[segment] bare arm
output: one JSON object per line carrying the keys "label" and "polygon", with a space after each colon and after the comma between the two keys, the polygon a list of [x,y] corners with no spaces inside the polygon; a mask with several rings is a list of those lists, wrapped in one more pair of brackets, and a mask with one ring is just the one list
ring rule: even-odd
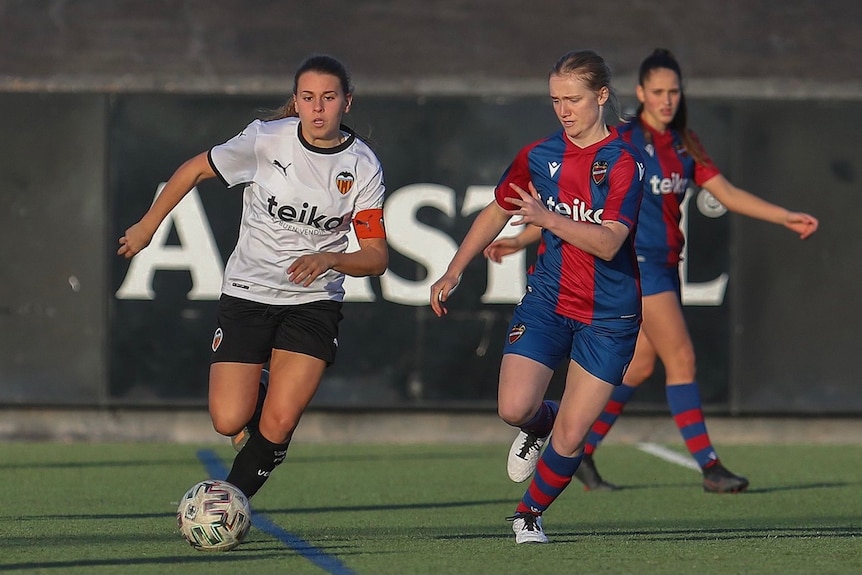
{"label": "bare arm", "polygon": [[191,189],[204,180],[215,177],[215,173],[208,160],[207,152],[203,152],[183,163],[174,173],[168,181],[152,205],[139,222],[131,226],[119,240],[120,246],[117,253],[127,259],[131,258],[145,248],[150,242],[157,228],[165,218]]}
{"label": "bare arm", "polygon": [[541,237],[541,228],[533,225],[527,225],[521,233],[514,237],[502,238],[493,241],[483,252],[485,257],[496,263],[501,263],[503,257],[517,252],[538,241]]}
{"label": "bare arm", "polygon": [[702,186],[724,205],[730,211],[746,216],[781,225],[799,234],[801,239],[808,239],[818,228],[819,224],[818,220],[809,214],[790,211],[780,206],[773,204],[730,183],[723,175],[719,174],[706,181]]}
{"label": "bare arm", "polygon": [[438,317],[447,313],[444,303],[460,281],[460,277],[469,262],[481,252],[500,232],[508,221],[511,215],[500,207],[495,200],[479,213],[448,267],[447,272],[431,286],[430,302],[432,309]]}
{"label": "bare arm", "polygon": [[385,238],[358,239],[360,249],[356,251],[347,253],[321,252],[302,256],[292,263],[287,271],[289,281],[296,284],[303,284],[307,287],[320,275],[330,269],[355,277],[376,276],[383,274],[388,266],[388,247]]}

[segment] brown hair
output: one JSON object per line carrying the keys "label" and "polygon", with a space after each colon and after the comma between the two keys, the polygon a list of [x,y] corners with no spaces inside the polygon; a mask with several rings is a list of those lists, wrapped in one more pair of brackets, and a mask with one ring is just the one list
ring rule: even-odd
{"label": "brown hair", "polygon": [[311,71],[334,76],[338,78],[344,95],[349,95],[353,93],[353,87],[351,83],[350,76],[345,66],[336,58],[326,55],[313,55],[305,59],[295,73],[292,95],[284,105],[274,110],[268,111],[262,119],[267,120],[273,120],[298,116],[295,104],[299,78],[305,73]]}
{"label": "brown hair", "polygon": [[[701,146],[687,126],[687,109],[685,97],[682,87],[682,73],[678,62],[671,52],[666,49],[657,48],[646,58],[642,62],[639,69],[638,82],[642,88],[646,80],[653,71],[660,68],[671,70],[676,74],[680,83],[680,101],[675,115],[668,126],[673,129],[680,135],[684,147],[691,157],[698,163],[703,164],[705,155]],[[635,115],[640,118],[644,104],[640,104]],[[645,132],[648,143],[651,138],[649,132]]]}

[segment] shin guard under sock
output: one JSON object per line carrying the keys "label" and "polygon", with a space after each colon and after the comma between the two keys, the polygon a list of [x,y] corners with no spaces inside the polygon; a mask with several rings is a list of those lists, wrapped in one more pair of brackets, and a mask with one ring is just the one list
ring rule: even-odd
{"label": "shin guard under sock", "polygon": [[272,471],[284,460],[289,442],[278,444],[269,441],[259,432],[252,435],[247,443],[235,458],[231,470],[226,479],[230,483],[236,486],[250,499],[263,485],[269,477]]}
{"label": "shin guard under sock", "polygon": [[516,508],[516,512],[532,513],[539,515],[546,510],[570,483],[574,474],[581,462],[583,456],[579,454],[574,457],[565,457],[558,454],[550,441],[540,458],[533,478],[521,501]]}
{"label": "shin guard under sock", "polygon": [[609,432],[627,403],[632,397],[637,388],[624,384],[615,387],[610,398],[607,403],[602,412],[593,425],[588,435],[584,450],[584,455],[591,455],[599,444]]}
{"label": "shin guard under sock", "polygon": [[670,411],[690,453],[702,468],[706,468],[715,463],[718,459],[708,434],[704,418],[698,384],[695,381],[687,384],[666,386],[666,394]]}

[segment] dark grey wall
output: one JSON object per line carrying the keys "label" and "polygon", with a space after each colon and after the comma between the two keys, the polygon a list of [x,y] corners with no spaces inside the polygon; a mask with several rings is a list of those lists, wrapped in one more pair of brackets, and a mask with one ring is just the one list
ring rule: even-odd
{"label": "dark grey wall", "polygon": [[[859,93],[858,62],[862,47],[858,26],[862,19],[862,4],[853,0],[691,0],[578,2],[501,0],[436,1],[414,0],[329,0],[314,2],[271,0],[81,0],[76,2],[0,0],[0,87],[7,90],[173,91],[178,92],[273,93],[289,91],[297,62],[312,52],[327,52],[344,58],[353,71],[361,93],[426,93],[448,91],[494,94],[521,90],[542,91],[546,72],[558,56],[572,49],[593,48],[603,55],[619,78],[634,78],[639,61],[657,45],[671,49],[680,57],[692,90],[732,96],[745,92],[788,97],[800,92]],[[630,91],[631,81],[619,85]]]}
{"label": "dark grey wall", "polygon": [[107,291],[106,270],[109,262],[105,257],[107,202],[105,175],[105,98],[79,95],[0,94],[0,125],[4,134],[0,150],[0,303],[0,402],[99,403],[105,399],[105,351]]}
{"label": "dark grey wall", "polygon": [[862,115],[858,106],[844,106],[828,102],[809,102],[804,107],[785,102],[751,102],[741,107],[734,120],[734,164],[736,177],[767,199],[818,215],[822,226],[813,239],[802,243],[783,230],[745,218],[736,219],[733,233],[736,241],[732,290],[733,362],[731,373],[735,405],[745,410],[823,412],[858,410],[860,395],[854,367],[862,353],[862,341],[854,328],[862,317],[859,294],[862,277],[862,240],[853,221],[862,210],[862,158],[858,136]]}
{"label": "dark grey wall", "polygon": [[[215,298],[189,299],[194,279],[186,269],[156,271],[150,284],[154,298],[117,296],[130,265],[115,255],[116,238],[145,211],[157,187],[183,159],[233,135],[263,107],[276,105],[281,98],[159,95],[48,95],[0,94],[0,117],[13,135],[0,148],[0,240],[4,280],[0,286],[0,402],[23,404],[203,404]],[[688,281],[706,282],[728,273],[727,295],[717,306],[689,305],[685,309],[699,357],[699,375],[707,408],[719,412],[856,413],[862,411],[853,373],[860,347],[850,328],[862,319],[862,303],[853,297],[862,269],[857,264],[860,247],[849,223],[859,205],[859,159],[853,137],[859,114],[854,105],[816,101],[738,101],[691,99],[693,123],[713,157],[732,181],[770,200],[821,217],[822,230],[805,243],[783,228],[732,215],[710,218],[688,204]],[[347,302],[339,361],[328,372],[315,404],[321,407],[441,407],[493,408],[502,338],[514,302],[482,303],[489,276],[486,262],[477,260],[469,269],[447,320],[434,318],[424,301],[405,303],[384,288],[385,280],[370,280],[371,301]],[[466,97],[368,97],[358,102],[350,121],[361,131],[370,132],[385,167],[390,198],[404,199],[417,184],[447,189],[454,211],[448,214],[430,205],[387,217],[393,253],[389,275],[414,286],[428,279],[429,266],[404,246],[420,227],[435,234],[419,250],[438,258],[463,238],[475,214],[462,208],[472,186],[492,186],[519,146],[557,128],[546,100],[536,97],[497,99]],[[239,193],[210,180],[199,187],[203,216],[223,262],[233,248],[240,209]],[[664,410],[660,372],[639,393],[631,409]],[[561,375],[554,379],[551,394],[560,393]],[[175,229],[167,243],[181,244]]]}
{"label": "dark grey wall", "polygon": [[[820,216],[823,229],[803,244],[778,227],[733,216],[711,219],[692,210],[689,223],[690,281],[708,281],[726,270],[729,294],[721,306],[687,306],[686,314],[698,351],[699,375],[708,409],[733,413],[862,411],[852,373],[861,347],[851,330],[862,318],[857,289],[860,247],[850,219],[859,207],[859,146],[853,136],[859,119],[862,4],[851,0],[608,2],[598,3],[446,1],[291,2],[255,0],[88,0],[73,2],[0,0],[0,267],[0,403],[162,404],[203,403],[212,301],[188,301],[189,273],[164,270],[155,275],[153,301],[121,300],[113,296],[127,268],[114,254],[116,237],[149,203],[156,188],[184,158],[232,135],[263,106],[277,106],[291,89],[294,67],[312,51],[341,56],[353,72],[358,94],[350,122],[376,142],[391,191],[420,182],[451,188],[459,210],[469,185],[492,185],[519,145],[556,127],[547,105],[546,72],[557,57],[570,49],[591,48],[606,57],[623,101],[631,102],[638,62],[658,44],[673,50],[682,62],[693,125],[729,179],[763,197]],[[500,333],[508,318],[509,305],[480,303],[487,270],[478,262],[447,324],[435,320],[426,308],[385,301],[379,282],[371,282],[377,303],[350,302],[342,336],[364,345],[345,349],[315,400],[320,405],[388,405],[493,407]],[[232,246],[239,200],[216,185],[201,186],[207,218],[224,259]],[[447,216],[426,206],[416,219],[457,243],[470,224],[470,214]],[[630,409],[664,410],[660,371],[638,394]],[[392,273],[420,282],[428,270],[394,249]],[[367,326],[374,325],[384,343],[368,343]]]}

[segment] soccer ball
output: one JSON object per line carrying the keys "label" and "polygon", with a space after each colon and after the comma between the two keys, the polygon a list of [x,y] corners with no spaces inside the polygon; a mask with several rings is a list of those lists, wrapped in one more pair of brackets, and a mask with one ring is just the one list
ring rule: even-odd
{"label": "soccer ball", "polygon": [[228,551],[238,546],[245,538],[251,526],[251,513],[247,497],[235,486],[225,481],[209,479],[200,482],[191,487],[182,498],[177,509],[177,521],[180,532],[185,540],[195,549],[206,551]]}

